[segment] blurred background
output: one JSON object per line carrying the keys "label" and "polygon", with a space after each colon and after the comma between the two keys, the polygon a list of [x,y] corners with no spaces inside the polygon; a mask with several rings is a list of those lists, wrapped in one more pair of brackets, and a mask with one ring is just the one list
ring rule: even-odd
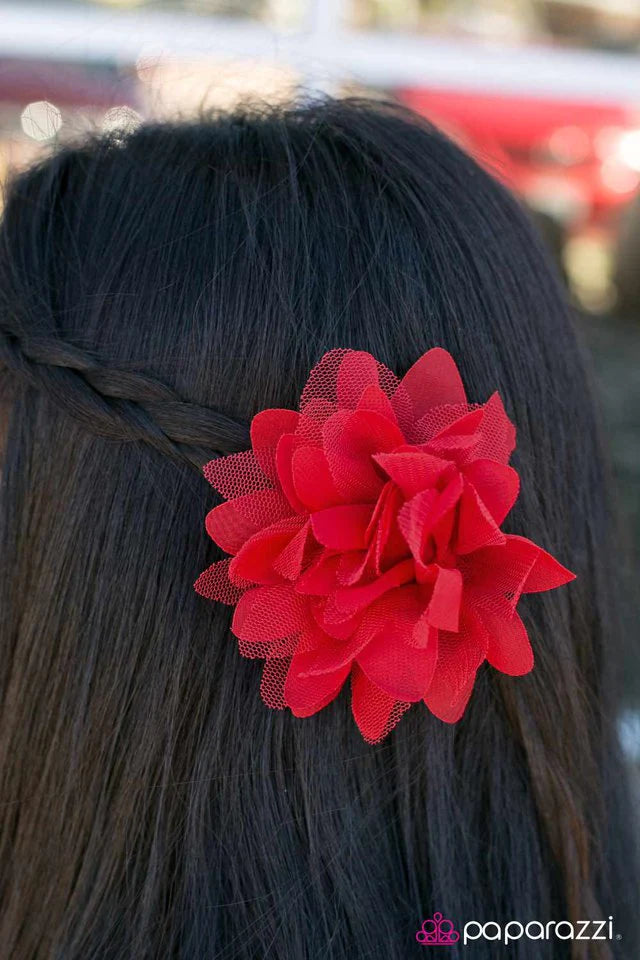
{"label": "blurred background", "polygon": [[640,770],[640,662],[637,638],[639,603],[635,583],[640,567],[640,4],[637,0],[159,0],[51,0],[0,2],[0,181],[59,143],[90,129],[128,130],[146,118],[170,118],[248,100],[287,101],[299,91],[392,96],[435,121],[524,200],[568,286],[592,360],[611,449],[621,513],[620,536],[629,558],[626,576],[630,641],[624,666],[625,696],[619,728],[626,753]]}

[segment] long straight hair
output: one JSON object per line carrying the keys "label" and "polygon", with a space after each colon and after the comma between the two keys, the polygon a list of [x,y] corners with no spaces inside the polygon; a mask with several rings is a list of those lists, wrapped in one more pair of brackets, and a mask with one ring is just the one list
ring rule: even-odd
{"label": "long straight hair", "polygon": [[[11,183],[0,235],[0,349],[7,419],[1,507],[0,943],[4,958],[61,960],[407,958],[419,952],[414,932],[437,909],[457,922],[613,919],[622,939],[599,942],[518,939],[509,946],[514,959],[635,956],[632,920],[637,883],[626,793],[614,738],[610,672],[620,642],[605,477],[590,394],[568,310],[529,223],[513,198],[441,133],[392,105],[329,101],[282,111],[245,112],[182,125],[143,126],[134,133],[63,149]],[[368,350],[399,374],[434,344],[452,351],[473,400],[499,390],[519,433],[515,459],[523,490],[507,527],[540,543],[579,575],[572,588],[528,598],[522,605],[537,660],[532,674],[516,679],[482,668],[465,717],[450,727],[416,706],[381,746],[366,746],[349,717],[349,692],[308,720],[265,708],[259,697],[260,662],[241,659],[229,630],[229,610],[198,598],[191,583],[216,554],[202,527],[214,496],[197,468],[214,455],[244,448],[249,418],[265,406],[294,407],[309,370],[326,350],[339,346]],[[495,942],[477,940],[473,957],[495,957]],[[460,943],[447,956],[466,955]]]}

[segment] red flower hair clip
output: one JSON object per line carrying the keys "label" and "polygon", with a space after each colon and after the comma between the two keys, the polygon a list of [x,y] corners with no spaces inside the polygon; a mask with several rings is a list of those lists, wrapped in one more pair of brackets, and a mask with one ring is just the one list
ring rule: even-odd
{"label": "red flower hair clip", "polygon": [[548,590],[574,579],[574,575],[527,538],[504,534],[499,527],[518,497],[519,476],[507,463],[515,445],[515,431],[496,392],[485,404],[468,404],[457,366],[448,352],[436,347],[422,356],[401,380],[368,353],[348,350],[329,351],[312,371],[296,411],[270,408],[254,416],[251,427],[252,450],[211,461],[204,469],[205,476],[226,501],[207,514],[208,535],[232,557],[214,564],[200,576],[194,587],[202,596],[236,606],[232,626],[242,656],[265,659],[260,693],[268,707],[289,707],[297,717],[310,716],[332,702],[350,676],[353,716],[367,743],[382,741],[411,704],[421,700],[441,721],[456,722],[464,712],[480,664],[485,660],[504,674],[520,675],[532,670],[534,653],[516,607],[521,594]]}

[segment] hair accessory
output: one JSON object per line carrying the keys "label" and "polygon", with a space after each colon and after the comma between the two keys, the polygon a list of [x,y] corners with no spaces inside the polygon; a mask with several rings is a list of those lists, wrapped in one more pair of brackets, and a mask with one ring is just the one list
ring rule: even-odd
{"label": "hair accessory", "polygon": [[205,597],[235,606],[232,628],[243,656],[265,660],[260,693],[265,703],[306,718],[331,703],[350,676],[353,716],[366,742],[382,741],[411,704],[421,700],[442,721],[453,723],[463,715],[479,665],[485,660],[502,673],[521,676],[533,668],[533,654],[525,627],[515,609],[521,594],[550,590],[575,578],[549,554],[524,537],[505,534],[499,528],[517,498],[520,478],[507,463],[515,445],[515,431],[496,392],[483,404],[468,404],[458,368],[449,353],[437,347],[424,354],[401,380],[367,352],[333,349],[312,369],[297,410],[269,409],[255,415],[251,425],[252,450],[213,460],[203,468],[207,479],[226,501],[207,514],[206,529],[213,540],[232,557],[213,564],[198,579],[194,588]]}

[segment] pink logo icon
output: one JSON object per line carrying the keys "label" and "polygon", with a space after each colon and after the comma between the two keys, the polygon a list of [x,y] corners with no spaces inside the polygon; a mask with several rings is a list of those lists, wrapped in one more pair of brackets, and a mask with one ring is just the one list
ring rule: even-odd
{"label": "pink logo icon", "polygon": [[428,919],[423,922],[421,928],[416,934],[416,940],[423,945],[451,945],[457,943],[460,938],[460,934],[455,929],[452,921],[443,918],[442,912],[435,912],[432,919]]}

